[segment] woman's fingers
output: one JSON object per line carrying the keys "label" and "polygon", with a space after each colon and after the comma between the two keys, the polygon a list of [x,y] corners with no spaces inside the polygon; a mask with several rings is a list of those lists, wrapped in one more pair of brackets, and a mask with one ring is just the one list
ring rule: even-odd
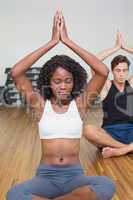
{"label": "woman's fingers", "polygon": [[53,25],[56,26],[57,20],[57,13],[58,15],[57,10],[54,16],[54,21]]}
{"label": "woman's fingers", "polygon": [[54,22],[53,23],[55,29],[59,23],[60,20],[59,11],[57,10],[54,16]]}
{"label": "woman's fingers", "polygon": [[66,28],[64,16],[63,15],[61,11],[61,24],[62,28],[66,33]]}
{"label": "woman's fingers", "polygon": [[59,12],[57,10],[54,16],[53,23],[52,35],[52,39],[55,41],[59,42],[60,36],[59,24],[60,22],[59,16]]}
{"label": "woman's fingers", "polygon": [[61,16],[60,12],[62,12],[58,10],[55,17],[55,29],[56,27],[57,31],[60,31],[61,21]]}
{"label": "woman's fingers", "polygon": [[56,35],[60,41],[61,40],[63,42],[68,38],[67,31],[65,24],[65,21],[61,10],[57,10],[57,11],[54,17],[54,23],[53,32],[53,36],[54,36]]}
{"label": "woman's fingers", "polygon": [[60,15],[61,25],[60,26],[61,40],[64,44],[66,40],[68,40],[67,28],[66,28],[64,16],[63,15],[61,11]]}

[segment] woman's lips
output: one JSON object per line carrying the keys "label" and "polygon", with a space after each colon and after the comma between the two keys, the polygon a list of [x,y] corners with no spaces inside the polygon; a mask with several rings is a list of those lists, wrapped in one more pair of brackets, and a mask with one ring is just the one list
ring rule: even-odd
{"label": "woman's lips", "polygon": [[67,95],[69,93],[65,92],[59,92],[59,94],[63,95]]}

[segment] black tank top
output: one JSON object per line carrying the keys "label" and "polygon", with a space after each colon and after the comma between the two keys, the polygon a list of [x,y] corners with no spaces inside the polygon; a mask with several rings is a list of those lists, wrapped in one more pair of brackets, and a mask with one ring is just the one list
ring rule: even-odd
{"label": "black tank top", "polygon": [[103,117],[103,124],[102,126],[117,124],[132,123],[133,123],[133,89],[130,85],[128,81],[125,82],[125,87],[123,92],[120,92],[112,81],[112,84],[107,96],[103,101],[102,104],[104,116]]}

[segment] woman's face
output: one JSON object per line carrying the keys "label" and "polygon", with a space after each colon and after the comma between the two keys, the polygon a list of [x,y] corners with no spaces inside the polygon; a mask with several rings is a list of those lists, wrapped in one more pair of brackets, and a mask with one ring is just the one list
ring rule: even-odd
{"label": "woman's face", "polygon": [[60,67],[58,68],[57,68],[53,75],[51,79],[50,86],[52,90],[53,94],[56,98],[60,98],[60,100],[64,100],[68,98],[67,97],[71,94],[73,87],[74,83],[73,81],[73,77],[71,73],[64,69]]}

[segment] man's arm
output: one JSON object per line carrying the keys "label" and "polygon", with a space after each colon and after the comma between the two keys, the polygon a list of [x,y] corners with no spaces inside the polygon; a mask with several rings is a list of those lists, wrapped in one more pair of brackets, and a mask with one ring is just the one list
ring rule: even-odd
{"label": "man's arm", "polygon": [[100,59],[102,61],[111,55],[118,51],[121,47],[121,33],[117,31],[116,39],[115,46],[112,48],[111,48],[104,50],[96,55],[98,59]]}
{"label": "man's arm", "polygon": [[[121,38],[122,42],[122,49],[129,53],[133,54],[133,48],[126,47],[125,44],[124,39],[122,34]],[[128,80],[131,86],[132,88],[133,86],[133,75],[131,75]]]}
{"label": "man's arm", "polygon": [[[102,61],[111,55],[116,52],[120,49],[122,44],[121,43],[121,33],[117,31],[115,46],[112,48],[111,48],[104,50],[96,55],[97,58]],[[106,80],[105,84],[104,85],[100,94],[101,100],[103,100],[106,96],[111,86],[111,82],[110,80]],[[93,69],[92,68],[90,69],[92,76],[92,78],[95,74],[95,73]]]}

